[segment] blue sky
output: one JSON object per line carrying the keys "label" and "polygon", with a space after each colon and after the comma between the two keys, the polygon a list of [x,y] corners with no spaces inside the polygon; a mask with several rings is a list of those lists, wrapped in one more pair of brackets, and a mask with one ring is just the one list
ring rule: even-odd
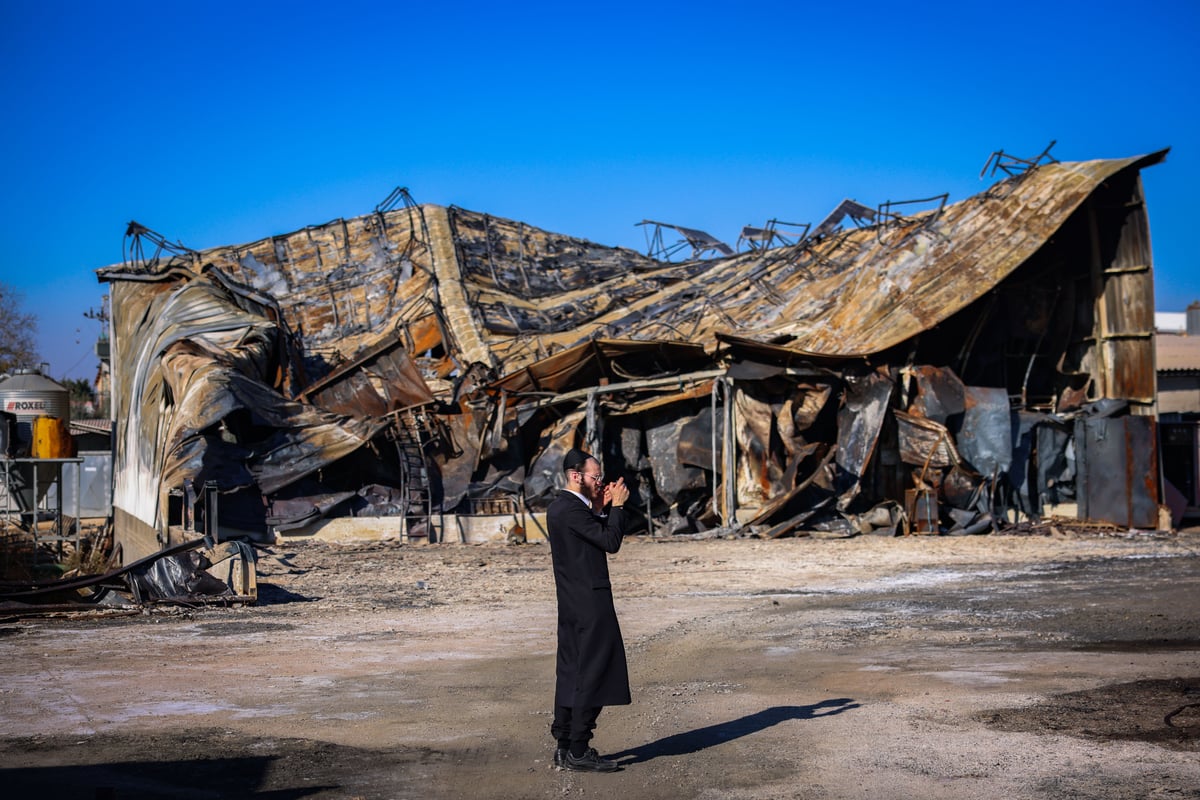
{"label": "blue sky", "polygon": [[603,3],[451,3],[85,2],[0,0],[0,157],[2,161],[0,280],[17,289],[39,320],[39,348],[53,378],[94,377],[98,323],[83,317],[104,295],[94,269],[121,261],[124,226],[133,219],[194,249],[245,242],[371,211],[396,186],[408,186],[416,201],[461,206],[606,244],[645,249],[643,217],[700,228],[733,244],[742,226],[773,218],[816,223],[845,196],[869,205],[948,193],[953,202],[985,189],[980,170],[995,149],[1031,158],[1056,139],[1053,154],[1062,161],[1127,156],[1172,147],[1166,162],[1144,172],[1155,261],[1158,311],[1181,311],[1200,294],[1192,235],[1200,178],[1200,2],[882,3]]}

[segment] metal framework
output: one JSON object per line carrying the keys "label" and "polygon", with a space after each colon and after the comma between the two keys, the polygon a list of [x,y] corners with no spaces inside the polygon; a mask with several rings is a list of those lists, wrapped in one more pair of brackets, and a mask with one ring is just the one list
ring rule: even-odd
{"label": "metal framework", "polygon": [[397,186],[390,192],[388,196],[375,207],[375,213],[385,213],[395,209],[402,204],[404,208],[409,209],[418,205],[411,195],[407,187]]}
{"label": "metal framework", "polygon": [[1003,171],[1008,176],[1023,174],[1027,171],[1045,163],[1059,163],[1057,159],[1050,155],[1050,151],[1057,142],[1053,139],[1040,154],[1032,159],[1023,159],[1000,150],[993,152],[989,157],[980,174],[981,179],[988,175],[994,176],[997,170]]}
{"label": "metal framework", "polygon": [[[703,231],[667,223],[644,219],[635,226],[653,226],[653,233],[647,233],[647,256],[662,261],[670,261],[675,254],[687,247],[692,247],[691,259],[701,259],[705,253],[711,252],[726,256],[731,256],[736,254],[733,248]],[[677,231],[683,238],[670,244],[664,243],[663,228]]]}
{"label": "metal framework", "polygon": [[[174,256],[188,255],[193,256],[197,253],[180,242],[170,242],[160,234],[135,221],[129,221],[124,237],[123,254],[124,265],[132,270],[149,271],[156,269],[164,252]],[[149,242],[155,248],[153,254],[147,259],[145,255],[145,242]]]}
{"label": "metal framework", "polygon": [[389,261],[402,270],[419,268],[413,258],[418,247],[425,252],[429,252],[431,239],[423,210],[412,196],[407,187],[397,186],[373,210],[378,223],[380,235],[386,237],[388,227],[385,214],[402,206],[408,215],[410,237],[401,249],[394,251],[390,248],[385,248]]}
{"label": "metal framework", "polygon": [[[11,458],[0,455],[0,471],[2,475],[0,489],[3,493],[3,505],[0,509],[0,531],[5,531],[11,525],[31,535],[35,555],[43,543],[54,543],[59,557],[63,555],[63,542],[71,542],[78,552],[80,542],[80,514],[81,496],[80,487],[83,458]],[[65,486],[63,480],[63,467],[68,464],[75,464],[73,488],[74,515],[64,514]],[[41,525],[44,519],[50,523],[48,529]],[[52,504],[50,488],[54,490]]]}
{"label": "metal framework", "polygon": [[[776,219],[771,219],[762,227],[744,226],[737,242],[737,249],[741,251],[743,243],[747,246],[748,250],[754,252],[780,247],[796,245],[806,240],[811,228],[811,223],[796,223],[786,222]],[[787,229],[781,231],[781,226]]]}
{"label": "metal framework", "polygon": [[848,198],[842,201],[816,228],[812,233],[812,239],[822,238],[842,230],[842,222],[848,217],[856,227],[862,227],[874,223],[876,216],[876,210]]}
{"label": "metal framework", "polygon": [[877,239],[882,243],[885,229],[903,224],[911,221],[915,218],[906,216],[896,211],[896,207],[922,205],[937,202],[936,208],[922,217],[919,227],[909,233],[929,228],[940,218],[944,210],[949,194],[944,193],[933,197],[910,200],[898,201],[886,201],[878,206],[876,217],[879,223],[876,233]]}

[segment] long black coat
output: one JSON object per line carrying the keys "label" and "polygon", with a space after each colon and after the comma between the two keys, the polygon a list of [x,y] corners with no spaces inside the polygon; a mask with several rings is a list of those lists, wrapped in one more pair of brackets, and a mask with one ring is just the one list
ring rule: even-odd
{"label": "long black coat", "polygon": [[562,491],[549,507],[547,517],[558,603],[558,638],[555,704],[577,708],[627,704],[631,702],[627,665],[620,629],[615,611],[606,554],[618,552],[626,530],[627,518],[623,508],[611,508],[607,518],[596,517],[580,498],[568,491]]}

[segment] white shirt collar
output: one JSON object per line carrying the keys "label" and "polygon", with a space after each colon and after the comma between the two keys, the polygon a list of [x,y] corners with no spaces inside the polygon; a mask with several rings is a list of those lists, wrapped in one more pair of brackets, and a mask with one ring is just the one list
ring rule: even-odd
{"label": "white shirt collar", "polygon": [[567,489],[565,490],[573,494],[586,504],[590,511],[592,504],[590,500],[586,497],[578,492],[573,490]]}

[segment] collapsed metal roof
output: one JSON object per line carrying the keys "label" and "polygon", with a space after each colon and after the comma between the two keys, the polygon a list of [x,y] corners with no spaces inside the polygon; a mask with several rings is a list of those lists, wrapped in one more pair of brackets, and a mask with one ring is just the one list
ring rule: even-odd
{"label": "collapsed metal roof", "polygon": [[[250,529],[255,506],[287,505],[348,513],[395,513],[409,501],[397,495],[393,449],[421,408],[424,454],[440,463],[443,506],[496,491],[529,493],[540,460],[555,437],[587,436],[603,447],[595,416],[598,393],[608,415],[652,414],[664,406],[706,404],[722,371],[766,363],[802,381],[827,373],[839,385],[849,364],[859,371],[906,363],[919,354],[995,383],[1010,379],[988,374],[1010,309],[996,308],[998,285],[1025,274],[1024,309],[1009,315],[1033,354],[1009,353],[1029,360],[1017,405],[1027,405],[1043,372],[1049,396],[1153,403],[1153,293],[1146,214],[1116,205],[1142,202],[1138,171],[1164,159],[1165,151],[1126,159],[1030,164],[976,196],[951,204],[934,197],[912,213],[893,203],[832,214],[814,231],[740,254],[695,229],[674,226],[694,247],[724,254],[720,258],[667,261],[459,208],[416,204],[403,189],[371,213],[245,244],[194,251],[131,222],[127,262],[99,270],[100,280],[112,283],[115,514],[135,556],[166,543],[182,486],[213,483],[244,498]],[[520,431],[527,445],[518,456],[505,443]],[[931,333],[952,340],[930,345]],[[1040,361],[1053,352],[1050,372]]]}

